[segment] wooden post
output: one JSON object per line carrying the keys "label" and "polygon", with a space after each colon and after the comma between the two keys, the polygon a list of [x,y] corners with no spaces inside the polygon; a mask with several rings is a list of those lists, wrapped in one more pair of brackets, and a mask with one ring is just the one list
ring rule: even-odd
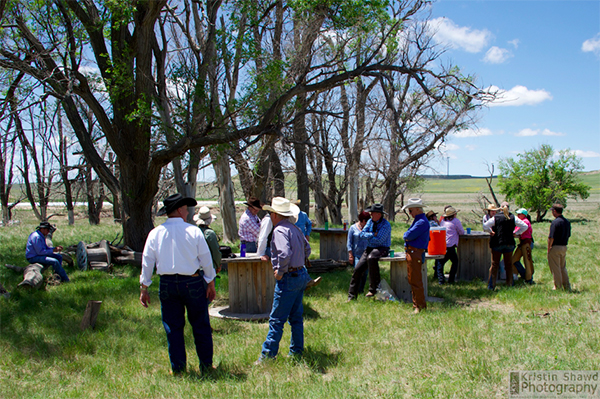
{"label": "wooden post", "polygon": [[103,301],[93,301],[88,301],[80,327],[82,331],[90,327],[94,329],[96,321],[102,302]]}

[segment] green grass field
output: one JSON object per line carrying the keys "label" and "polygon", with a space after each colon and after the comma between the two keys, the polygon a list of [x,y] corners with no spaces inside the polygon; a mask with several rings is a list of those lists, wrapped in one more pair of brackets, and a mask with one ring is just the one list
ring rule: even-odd
{"label": "green grass field", "polygon": [[[599,202],[597,190],[588,201],[574,202],[565,212],[574,225],[568,253],[568,270],[573,289],[572,293],[552,290],[552,278],[546,260],[546,243],[549,221],[534,224],[536,285],[530,286],[517,282],[516,287],[488,291],[484,282],[477,281],[438,286],[429,267],[429,294],[445,301],[430,303],[428,311],[414,317],[411,304],[368,300],[363,297],[350,304],[345,303],[351,270],[323,274],[323,283],[305,295],[305,356],[297,361],[286,357],[290,326],[285,327],[279,360],[265,366],[254,366],[268,329],[268,323],[213,319],[216,372],[206,375],[199,374],[191,332],[186,328],[189,373],[181,377],[170,377],[165,333],[162,326],[156,285],[151,286],[151,305],[147,310],[139,304],[138,267],[118,266],[109,273],[68,270],[73,282],[36,291],[14,289],[23,277],[2,266],[6,263],[25,266],[24,249],[27,236],[37,224],[27,211],[17,211],[14,218],[22,223],[0,229],[0,282],[11,294],[9,299],[0,296],[0,398],[180,398],[199,397],[248,398],[507,398],[510,370],[600,370],[600,247]],[[104,238],[111,240],[120,232],[120,226],[105,222],[98,226],[88,226],[86,219],[78,219],[75,226],[67,226],[65,220],[57,220],[59,228],[54,237],[55,245],[71,245],[82,239],[91,242]],[[437,204],[452,203],[466,214],[473,201],[472,192],[460,182],[447,186],[461,191],[450,197],[426,186],[423,197]],[[95,330],[80,331],[79,325],[88,300],[103,300]],[[402,249],[402,234],[409,225],[401,222],[393,223],[393,248]],[[223,275],[215,303],[222,304],[228,301],[227,274]],[[318,235],[312,234],[313,257],[318,257]],[[389,281],[389,266],[382,263],[382,277]],[[464,226],[480,229],[475,221]]]}

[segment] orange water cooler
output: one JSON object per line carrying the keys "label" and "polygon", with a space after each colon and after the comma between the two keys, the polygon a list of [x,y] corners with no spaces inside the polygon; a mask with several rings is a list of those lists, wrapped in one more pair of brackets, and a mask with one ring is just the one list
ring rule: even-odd
{"label": "orange water cooler", "polygon": [[429,255],[446,255],[446,227],[430,227],[430,240],[428,245],[428,249],[427,251]]}

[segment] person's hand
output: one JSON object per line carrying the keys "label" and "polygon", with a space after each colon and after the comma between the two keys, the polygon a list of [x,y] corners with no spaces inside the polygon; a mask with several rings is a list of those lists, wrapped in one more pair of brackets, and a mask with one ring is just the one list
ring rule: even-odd
{"label": "person's hand", "polygon": [[352,253],[349,253],[349,262],[353,264],[354,262],[354,257]]}
{"label": "person's hand", "polygon": [[64,249],[63,248],[62,246],[58,246],[53,248],[53,252],[60,252]]}
{"label": "person's hand", "polygon": [[263,256],[260,256],[261,261],[268,261],[269,259],[269,257],[265,255],[261,255]]}
{"label": "person's hand", "polygon": [[216,293],[214,280],[208,284],[207,290],[206,297],[207,298],[209,303],[213,301],[216,296]]}
{"label": "person's hand", "polygon": [[147,289],[141,289],[140,297],[140,301],[141,305],[147,308],[149,303],[150,303],[150,298],[149,293]]}
{"label": "person's hand", "polygon": [[279,281],[280,280],[282,279],[283,275],[279,275],[276,270],[275,272],[274,270],[274,275],[275,279]]}

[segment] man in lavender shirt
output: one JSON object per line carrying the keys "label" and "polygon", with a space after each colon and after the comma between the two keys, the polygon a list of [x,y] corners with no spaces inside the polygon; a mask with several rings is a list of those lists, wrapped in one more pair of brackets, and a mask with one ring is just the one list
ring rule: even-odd
{"label": "man in lavender shirt", "polygon": [[303,293],[310,278],[305,267],[305,260],[310,254],[311,250],[308,242],[298,227],[293,224],[288,218],[296,215],[288,199],[280,197],[274,197],[271,206],[265,204],[262,209],[269,212],[274,227],[271,245],[271,260],[276,281],[273,304],[269,320],[269,331],[263,344],[260,357],[255,364],[260,364],[267,359],[275,359],[278,353],[280,341],[282,337],[284,325],[288,320],[291,327],[291,341],[289,353],[292,356],[301,356],[304,349],[303,320]]}

